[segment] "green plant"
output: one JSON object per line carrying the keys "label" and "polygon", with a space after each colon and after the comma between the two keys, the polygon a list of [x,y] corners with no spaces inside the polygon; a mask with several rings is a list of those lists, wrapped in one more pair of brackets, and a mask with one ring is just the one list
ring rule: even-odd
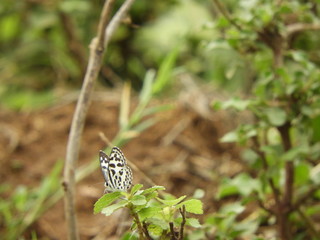
{"label": "green plant", "polygon": [[[227,211],[223,208],[207,220],[207,225],[219,229],[213,234],[229,239],[244,236],[249,236],[253,238],[259,234],[265,236],[261,226],[267,226],[274,230],[274,235],[281,239],[319,239],[320,235],[315,218],[319,217],[318,207],[320,180],[319,167],[320,147],[319,142],[320,123],[320,70],[316,61],[312,61],[310,52],[306,51],[299,41],[298,36],[303,36],[306,31],[314,29],[320,29],[317,12],[312,9],[313,3],[281,1],[266,1],[244,4],[232,15],[227,14],[220,1],[215,1],[223,14],[223,19],[228,23],[220,27],[227,33],[225,41],[229,47],[239,52],[248,63],[248,69],[254,77],[253,88],[253,95],[245,99],[234,98],[224,102],[214,104],[215,109],[230,109],[251,112],[252,118],[247,118],[247,123],[241,125],[234,131],[228,133],[222,138],[222,142],[235,142],[247,148],[242,152],[242,158],[245,171],[231,178],[226,178],[221,184],[216,199],[221,200],[227,197],[238,196],[238,200],[232,205],[237,207],[231,211]],[[295,17],[294,23],[289,21],[288,16]],[[244,224],[250,220],[254,220],[254,224]],[[319,33],[314,35],[319,38]],[[251,208],[246,207],[250,204]]]}
{"label": "green plant", "polygon": [[[18,239],[31,224],[35,222],[39,216],[56,202],[55,195],[53,195],[58,189],[60,186],[59,176],[62,168],[62,162],[58,161],[56,165],[54,166],[52,171],[42,182],[41,186],[37,188],[29,190],[24,186],[18,186],[9,198],[0,198],[0,223],[3,227],[4,231],[0,233],[4,240],[5,239],[11,240]],[[6,195],[11,186],[2,184],[0,187],[0,192],[2,195]]]}
{"label": "green plant", "polygon": [[185,231],[185,226],[190,226],[196,228],[200,228],[201,226],[198,220],[199,219],[187,217],[186,213],[199,214],[203,214],[202,203],[199,199],[193,199],[185,200],[186,196],[176,198],[168,194],[161,194],[165,197],[158,197],[160,191],[164,190],[165,188],[161,186],[155,186],[141,191],[142,185],[140,184],[135,184],[132,188],[130,193],[120,192],[115,192],[106,194],[95,203],[94,210],[95,214],[100,212],[108,217],[110,215],[115,211],[122,208],[126,208],[128,209],[133,220],[132,230],[138,229],[139,239],[151,239],[155,238],[160,239],[184,239]]}

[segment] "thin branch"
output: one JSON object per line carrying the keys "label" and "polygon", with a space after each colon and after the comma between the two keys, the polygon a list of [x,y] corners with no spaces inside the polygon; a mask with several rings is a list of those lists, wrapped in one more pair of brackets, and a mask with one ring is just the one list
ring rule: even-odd
{"label": "thin branch", "polygon": [[148,230],[147,225],[144,221],[142,224],[143,224],[143,230],[145,235],[148,240],[152,240],[151,235],[150,237]]}
{"label": "thin branch", "polygon": [[234,20],[230,15],[222,3],[218,0],[213,0],[214,3],[222,15],[234,26],[239,30],[243,30],[242,29]]}
{"label": "thin branch", "polygon": [[169,239],[173,240],[177,240],[176,236],[175,235],[174,226],[173,222],[170,222],[169,224],[170,228],[170,232],[171,238]]}
{"label": "thin branch", "polygon": [[[264,153],[260,149],[260,145],[258,140],[256,136],[252,138],[254,146],[254,150],[257,152],[261,159],[263,167],[265,171],[268,171],[269,167]],[[268,181],[270,186],[273,193],[273,196],[275,200],[275,204],[278,209],[281,208],[280,193],[279,189],[276,187],[274,182],[272,178],[270,177],[268,177]]]}
{"label": "thin branch", "polygon": [[[85,118],[90,104],[91,94],[93,90],[94,82],[97,77],[101,67],[104,51],[107,46],[108,41],[118,25],[120,20],[116,19],[113,19],[113,23],[111,32],[106,30],[109,22],[109,17],[114,4],[116,0],[109,0],[105,2],[101,15],[98,27],[97,37],[93,39],[90,45],[90,53],[89,60],[81,91],[73,118],[67,146],[66,159],[64,171],[64,178],[63,185],[65,193],[65,212],[68,229],[68,240],[79,240],[79,235],[77,227],[75,207],[75,174],[76,164],[79,154],[81,135],[83,130]],[[128,8],[123,11],[123,5],[130,6],[133,2],[133,0],[127,0],[121,7],[121,12],[127,12]],[[107,37],[105,37],[105,32],[109,33]],[[131,4],[127,5],[129,1]],[[117,14],[119,13],[120,9]]]}
{"label": "thin branch", "polygon": [[320,30],[320,24],[310,23],[297,23],[289,25],[286,28],[286,32],[285,37],[287,38],[296,33],[304,31],[313,30]]}
{"label": "thin branch", "polygon": [[[290,211],[292,205],[293,193],[294,173],[294,169],[293,162],[288,160],[285,164],[285,184],[283,202],[282,201],[283,207],[286,207],[286,211]],[[291,126],[290,122],[286,122],[285,124],[277,128],[281,136],[283,147],[284,145],[284,149],[286,152],[289,151],[292,147],[292,146],[290,138],[289,133]]]}
{"label": "thin branch", "polygon": [[108,27],[105,32],[105,40],[106,44],[108,44],[115,31],[118,27],[121,22],[125,17],[132,4],[133,4],[135,0],[126,0],[123,4],[119,9],[110,22],[109,26]]}
{"label": "thin branch", "polygon": [[138,214],[132,209],[131,208],[131,213],[137,225],[139,235],[139,239],[142,240],[146,239],[145,238],[144,229],[139,218]]}
{"label": "thin branch", "polygon": [[292,203],[292,210],[295,210],[301,207],[302,204],[306,202],[305,201],[311,197],[318,189],[319,191],[320,185],[320,184],[318,184],[313,186],[308,190],[308,191],[297,199],[293,205]]}
{"label": "thin branch", "polygon": [[309,229],[310,235],[311,235],[315,238],[313,239],[320,239],[320,234],[316,229],[312,221],[305,213],[306,212],[300,209],[302,208],[298,208],[297,211],[300,216],[301,217],[303,221],[302,222],[306,224],[307,228]]}
{"label": "thin branch", "polygon": [[186,221],[186,209],[184,204],[182,207],[182,210],[180,207],[179,210],[182,217],[182,221],[180,227],[179,240],[183,240],[184,234],[184,228]]}
{"label": "thin branch", "polygon": [[274,209],[266,207],[264,203],[263,203],[261,199],[260,200],[258,196],[256,196],[256,197],[258,204],[260,207],[261,208],[270,214],[274,214],[273,215],[275,214]]}

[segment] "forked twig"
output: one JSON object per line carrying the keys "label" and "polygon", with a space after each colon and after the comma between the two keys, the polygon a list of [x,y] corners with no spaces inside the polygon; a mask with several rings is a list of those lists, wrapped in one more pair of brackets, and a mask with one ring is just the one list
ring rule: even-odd
{"label": "forked twig", "polygon": [[[109,0],[105,2],[101,15],[98,27],[97,36],[92,41],[90,45],[90,54],[86,72],[78,101],[76,107],[72,122],[68,141],[65,164],[63,185],[65,193],[65,211],[68,234],[68,239],[73,240],[79,240],[79,235],[76,220],[74,191],[75,187],[75,174],[76,164],[79,154],[81,135],[83,130],[85,118],[90,104],[91,94],[93,90],[94,83],[100,70],[103,57],[107,44],[117,27],[120,23],[121,19],[126,13],[134,1],[135,0],[126,0],[120,9],[114,17],[111,24],[108,27],[110,16],[115,0]],[[108,36],[104,36],[106,32]]]}
{"label": "forked twig", "polygon": [[182,217],[182,221],[180,226],[179,239],[179,240],[183,240],[184,234],[184,228],[186,221],[186,209],[184,204],[181,209],[180,207],[179,210]]}
{"label": "forked twig", "polygon": [[144,221],[143,223],[143,230],[145,235],[148,240],[152,240],[151,235],[150,237],[148,230],[147,225]]}

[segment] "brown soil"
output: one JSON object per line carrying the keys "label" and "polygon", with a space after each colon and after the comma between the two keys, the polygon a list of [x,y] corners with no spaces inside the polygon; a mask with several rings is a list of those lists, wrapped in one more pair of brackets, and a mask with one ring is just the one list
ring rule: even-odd
{"label": "brown soil", "polygon": [[[230,145],[220,143],[219,138],[230,128],[226,122],[226,118],[220,113],[213,113],[209,116],[204,117],[184,105],[176,104],[174,108],[168,111],[156,114],[157,123],[126,144],[121,147],[127,158],[136,164],[140,169],[144,173],[158,185],[166,186],[166,191],[177,196],[186,195],[191,197],[197,189],[202,189],[206,192],[203,199],[205,215],[213,212],[218,206],[215,197],[217,179],[226,174],[232,175],[239,171],[241,167],[236,160],[237,151]],[[27,113],[23,112],[19,113],[2,109],[0,111],[0,176],[1,182],[9,183],[13,192],[16,187],[22,184],[31,188],[39,186],[42,179],[49,174],[56,162],[65,158],[66,146],[75,103],[56,106],[45,110]],[[78,167],[95,160],[98,167],[94,173],[77,183],[76,196],[76,204],[78,223],[82,239],[118,239],[121,234],[130,228],[127,212],[118,212],[107,218],[101,214],[93,215],[93,205],[104,192],[103,178],[99,168],[98,151],[105,148],[106,144],[99,136],[99,132],[103,132],[111,140],[117,132],[118,128],[119,101],[94,101],[88,114],[83,135]],[[32,231],[36,231],[38,239],[66,239],[66,227],[63,209],[64,209],[62,198],[38,219],[25,233],[28,240]],[[134,183],[142,183],[146,187],[151,187],[139,172],[134,172]]]}

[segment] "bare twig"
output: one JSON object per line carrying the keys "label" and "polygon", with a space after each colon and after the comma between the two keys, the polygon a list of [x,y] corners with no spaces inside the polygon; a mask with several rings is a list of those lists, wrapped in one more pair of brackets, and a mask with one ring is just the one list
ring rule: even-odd
{"label": "bare twig", "polygon": [[103,43],[104,37],[104,30],[107,25],[111,9],[115,0],[107,1],[106,2],[103,9],[99,25],[97,38],[94,38],[90,46],[90,56],[83,84],[72,122],[68,141],[65,166],[64,171],[64,180],[63,184],[65,193],[65,211],[67,226],[69,240],[78,240],[79,236],[76,219],[74,194],[75,188],[75,174],[76,162],[78,158],[80,145],[80,141],[86,115],[90,102],[90,96],[93,89],[93,84],[99,72],[102,60],[104,47]]}
{"label": "bare twig", "polygon": [[118,27],[121,22],[125,17],[132,4],[133,4],[135,0],[126,0],[111,20],[109,25],[105,32],[105,41],[106,45],[108,44],[115,31]]}
{"label": "bare twig", "polygon": [[292,204],[292,209],[293,211],[299,209],[304,202],[305,204],[305,201],[311,197],[312,197],[312,196],[315,192],[319,190],[320,186],[320,184],[319,184],[312,186],[310,189],[296,200],[295,203]]}
{"label": "bare twig", "polygon": [[[278,213],[279,217],[283,222],[279,221],[280,233],[283,239],[291,239],[291,234],[289,220],[288,222],[289,215],[292,209],[292,202],[294,190],[293,186],[294,182],[294,169],[293,162],[288,160],[285,164],[285,175],[284,192],[282,202],[282,207]],[[292,147],[290,136],[289,134],[291,126],[290,122],[286,122],[285,124],[277,128],[281,136],[283,146],[285,151],[289,151]]]}
{"label": "bare twig", "polygon": [[184,204],[182,207],[182,210],[180,207],[179,210],[182,217],[182,221],[180,227],[179,240],[183,240],[184,234],[184,228],[186,221],[186,209]]}
{"label": "bare twig", "polygon": [[311,235],[312,235],[314,239],[320,239],[320,234],[316,229],[313,222],[312,221],[305,213],[305,211],[304,211],[300,208],[298,208],[297,211],[298,213],[302,219],[304,224],[308,227],[310,234]]}
{"label": "bare twig", "polygon": [[295,33],[304,31],[313,30],[320,30],[320,24],[308,23],[297,23],[289,25],[286,28],[286,36],[284,37],[288,37]]}
{"label": "bare twig", "polygon": [[131,210],[131,214],[133,217],[135,221],[135,222],[137,225],[139,235],[139,239],[142,240],[146,239],[145,236],[144,229],[143,225],[142,225],[138,215],[132,208]]}
{"label": "bare twig", "polygon": [[[268,171],[269,167],[269,166],[266,159],[265,153],[260,150],[260,144],[256,136],[252,138],[254,146],[254,149],[258,154],[261,159],[263,167],[265,171]],[[272,178],[270,177],[268,177],[268,181],[273,193],[273,198],[274,196],[276,206],[277,208],[281,208],[280,193],[279,189],[276,187],[274,182]]]}
{"label": "bare twig", "polygon": [[143,223],[143,227],[144,233],[146,237],[148,240],[152,240],[151,235],[150,237],[148,230],[147,225],[144,221]]}
{"label": "bare twig", "polygon": [[256,195],[255,193],[258,204],[260,207],[261,208],[270,214],[275,214],[274,209],[266,207],[266,206],[262,201],[257,194]]}
{"label": "bare twig", "polygon": [[[127,12],[134,0],[127,0],[115,16],[113,20],[113,24],[107,28],[112,7],[113,7],[115,0],[105,1],[98,26],[97,37],[93,39],[90,45],[90,53],[89,60],[81,91],[73,118],[67,146],[66,159],[64,171],[64,179],[63,183],[65,194],[65,208],[66,220],[68,228],[68,240],[79,240],[79,235],[76,220],[74,191],[76,162],[78,158],[79,152],[81,135],[83,130],[85,117],[89,108],[91,96],[93,89],[94,82],[97,77],[100,70],[104,52],[107,46],[108,41],[121,20],[122,15],[121,13],[119,18],[119,12]],[[105,34],[107,31],[107,37]]]}
{"label": "bare twig", "polygon": [[177,240],[174,229],[174,225],[173,222],[171,222],[169,223],[170,229],[170,235],[171,235],[170,239],[173,240]]}

